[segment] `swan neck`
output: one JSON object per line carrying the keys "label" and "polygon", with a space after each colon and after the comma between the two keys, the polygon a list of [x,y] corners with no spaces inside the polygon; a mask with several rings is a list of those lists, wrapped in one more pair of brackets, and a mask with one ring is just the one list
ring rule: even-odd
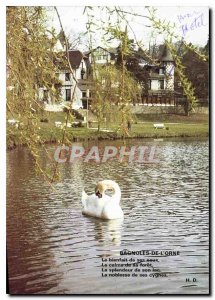
{"label": "swan neck", "polygon": [[114,182],[114,184],[112,186],[115,192],[113,196],[114,197],[119,198],[120,200],[121,195],[121,191],[118,184]]}
{"label": "swan neck", "polygon": [[114,193],[112,197],[113,198],[120,199],[121,197],[121,191],[119,186],[115,181],[109,180],[108,180],[104,181],[104,182],[107,188],[112,188],[114,189]]}

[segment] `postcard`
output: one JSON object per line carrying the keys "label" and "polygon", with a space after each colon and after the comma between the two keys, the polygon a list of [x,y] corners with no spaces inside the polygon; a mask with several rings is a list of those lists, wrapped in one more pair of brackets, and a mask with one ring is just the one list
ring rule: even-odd
{"label": "postcard", "polygon": [[43,6],[10,6],[6,7],[7,83],[7,245],[7,294],[14,295],[210,295],[209,204],[209,69],[210,42],[209,29],[209,7],[187,6],[114,6]]}

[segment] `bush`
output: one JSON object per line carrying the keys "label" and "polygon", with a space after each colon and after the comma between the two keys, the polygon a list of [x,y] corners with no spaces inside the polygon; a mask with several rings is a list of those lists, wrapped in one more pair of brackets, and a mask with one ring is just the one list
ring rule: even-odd
{"label": "bush", "polygon": [[49,122],[47,118],[42,118],[41,117],[40,122],[48,123]]}
{"label": "bush", "polygon": [[77,128],[83,127],[85,126],[81,123],[83,122],[80,122],[72,124],[72,127]]}
{"label": "bush", "polygon": [[65,106],[63,108],[63,112],[67,113],[70,112],[71,113],[72,112],[72,108]]}

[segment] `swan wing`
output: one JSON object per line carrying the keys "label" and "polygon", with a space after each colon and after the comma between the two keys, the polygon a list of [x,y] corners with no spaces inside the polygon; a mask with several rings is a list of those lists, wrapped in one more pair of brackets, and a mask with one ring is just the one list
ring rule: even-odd
{"label": "swan wing", "polygon": [[82,202],[83,206],[82,213],[87,215],[96,217],[101,218],[102,218],[102,212],[106,204],[110,199],[110,197],[106,195],[104,197],[100,198],[98,198],[95,194],[89,195],[88,196],[85,192],[83,193],[82,194]]}
{"label": "swan wing", "polygon": [[98,207],[99,203],[98,198],[95,194],[89,195],[84,191],[83,190],[82,195],[81,202],[82,200],[83,209],[85,212],[88,211],[92,211],[96,209]]}
{"label": "swan wing", "polygon": [[115,203],[111,201],[112,202],[109,202],[106,206],[105,204],[104,208],[102,212],[102,215],[104,219],[120,219],[124,217],[123,211],[122,210],[119,204]]}
{"label": "swan wing", "polygon": [[86,205],[86,201],[88,197],[87,193],[84,191],[82,193],[82,197],[81,200],[84,207]]}

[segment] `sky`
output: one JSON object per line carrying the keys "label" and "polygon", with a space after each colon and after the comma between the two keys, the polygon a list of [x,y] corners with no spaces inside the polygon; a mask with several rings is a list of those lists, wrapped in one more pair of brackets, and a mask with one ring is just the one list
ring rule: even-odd
{"label": "sky", "polygon": [[[164,6],[160,7],[156,7],[156,15],[159,19],[168,21],[175,26],[174,32],[179,36],[179,40],[183,37],[186,41],[198,46],[203,46],[207,43],[209,31],[209,8],[205,6],[173,6]],[[154,43],[158,44],[162,43],[164,39],[163,35],[157,33],[152,30],[150,21],[146,18],[134,16],[127,14],[127,20],[129,21],[129,25],[128,29],[130,38],[133,38],[133,34],[129,27],[131,27],[138,41],[141,42],[144,48],[148,48],[150,42],[151,46]],[[66,33],[72,32],[73,33],[86,32],[87,17],[85,12],[83,15],[84,7],[82,6],[72,6],[62,7],[58,6],[58,9],[64,29]],[[95,32],[93,35],[95,46],[104,46],[102,39],[103,38],[103,34],[101,30],[101,20],[104,22],[108,20],[109,14],[103,11],[99,8],[95,6],[93,10],[89,10],[90,14],[93,15],[93,21],[97,24],[98,28],[95,28]],[[126,11],[148,16],[149,14],[146,8],[142,6],[120,6]],[[50,24],[58,31],[61,29],[55,12],[53,10],[50,14]],[[116,17],[112,16],[111,19],[113,27],[116,22]],[[125,24],[122,23],[122,28],[125,28]],[[116,46],[113,42],[112,46]],[[86,47],[82,46],[80,47],[84,48]]]}

